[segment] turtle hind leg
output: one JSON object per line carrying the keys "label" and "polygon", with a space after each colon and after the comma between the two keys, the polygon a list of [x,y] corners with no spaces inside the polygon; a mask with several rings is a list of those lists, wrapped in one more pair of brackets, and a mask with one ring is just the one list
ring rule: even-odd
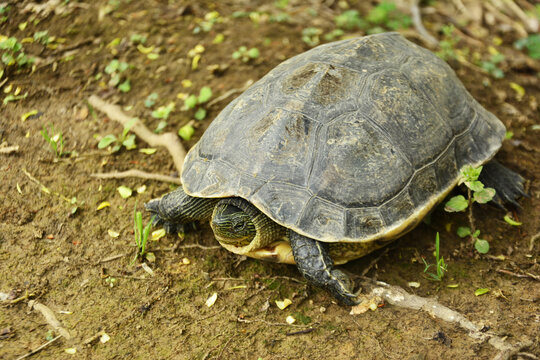
{"label": "turtle hind leg", "polygon": [[183,224],[209,219],[215,206],[219,199],[198,198],[187,195],[180,186],[179,188],[163,196],[162,198],[154,199],[145,204],[145,209],[154,216],[153,225],[163,225],[167,233],[176,233],[183,228]]}
{"label": "turtle hind leg", "polygon": [[353,283],[349,277],[341,271],[333,268],[333,261],[329,254],[328,244],[300,235],[293,231],[290,231],[290,242],[294,258],[299,271],[311,284],[326,290],[336,298],[341,304],[353,306],[359,303],[356,299],[358,294],[352,292],[353,288]]}
{"label": "turtle hind leg", "polygon": [[487,187],[495,188],[496,193],[493,199],[494,204],[502,209],[506,209],[504,204],[510,204],[516,208],[521,208],[517,200],[521,197],[528,197],[524,190],[524,178],[517,173],[509,169],[497,161],[496,160],[492,160],[485,164],[479,177],[479,180]]}

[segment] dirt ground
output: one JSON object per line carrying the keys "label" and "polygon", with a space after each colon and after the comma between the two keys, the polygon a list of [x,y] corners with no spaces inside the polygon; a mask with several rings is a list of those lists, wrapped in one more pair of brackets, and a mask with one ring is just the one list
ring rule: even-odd
{"label": "dirt ground", "polygon": [[[34,300],[48,307],[71,338],[60,337],[33,356],[44,359],[491,359],[499,352],[489,344],[470,338],[465,330],[422,312],[387,305],[360,315],[349,315],[350,309],[336,304],[328,294],[307,284],[293,266],[242,258],[217,247],[211,229],[205,223],[186,233],[183,240],[170,235],[148,244],[155,257],[152,277],[138,262],[131,264],[134,252],[133,209],[143,210],[144,203],[171,190],[169,183],[139,179],[95,179],[90,174],[132,169],[177,176],[172,160],[162,147],[150,155],[137,150],[150,147],[137,138],[135,150],[98,149],[98,141],[107,134],[121,135],[122,127],[98,111],[89,110],[87,100],[92,94],[121,106],[126,113],[138,117],[152,130],[161,120],[150,116],[153,110],[174,102],[165,130],[175,132],[186,124],[194,126],[195,135],[183,145],[191,148],[215,116],[238,92],[217,102],[200,105],[208,111],[204,120],[194,120],[195,110],[182,110],[185,94],[197,94],[203,86],[211,87],[213,100],[233,89],[241,89],[248,80],[256,80],[285,59],[329,40],[323,36],[337,29],[335,17],[355,8],[363,18],[378,5],[370,1],[155,1],[118,0],[29,2],[25,0],[0,3],[0,35],[21,39],[25,54],[36,58],[35,66],[6,66],[0,81],[3,99],[13,95],[28,95],[0,105],[0,149],[18,145],[18,149],[0,154],[0,359],[16,359],[61,334],[30,301]],[[433,211],[429,225],[423,223],[381,255],[381,251],[343,266],[347,271],[358,274],[380,256],[368,275],[423,297],[432,297],[512,343],[533,342],[512,358],[534,359],[540,356],[540,296],[538,255],[540,240],[530,241],[540,231],[540,144],[539,127],[540,65],[513,44],[528,30],[520,18],[507,9],[466,1],[422,1],[422,20],[428,32],[448,45],[446,58],[474,97],[502,120],[512,134],[496,158],[525,177],[529,197],[520,201],[522,209],[512,215],[524,224],[512,227],[503,220],[505,212],[483,204],[474,208],[475,222],[490,245],[488,255],[480,255],[455,233],[458,226],[467,225],[467,214],[449,214],[440,209]],[[433,263],[435,232],[441,232],[441,252],[449,269],[441,283],[426,278],[422,258]],[[51,124],[63,134],[65,155],[57,158],[39,131]],[[121,83],[128,77],[131,89],[125,93],[113,84],[106,68],[114,58],[131,65],[121,75]],[[411,40],[434,51],[442,50],[423,39],[411,24],[398,30]],[[376,26],[370,23],[360,27],[341,25],[344,36],[362,36]],[[245,62],[231,55],[242,46],[259,49],[259,55]],[[123,185],[135,190],[145,184],[146,190],[123,199],[116,188]],[[534,12],[533,1],[515,1],[525,12]],[[49,38],[46,43],[28,39],[47,29]],[[280,311],[274,300],[292,299],[290,307]],[[144,102],[153,91],[159,96],[149,108]],[[444,25],[454,24],[453,38],[444,34]],[[503,76],[480,64],[491,61]],[[206,307],[207,299],[217,292],[215,305]],[[135,35],[143,35],[147,41],[139,47]],[[490,289],[486,295],[474,296],[478,288]],[[389,31],[391,23],[385,22],[377,26]],[[493,54],[502,54],[502,61],[493,61]],[[289,315],[297,321],[291,325],[285,321]],[[197,44],[205,48],[197,58]],[[104,201],[111,205],[97,210]]]}

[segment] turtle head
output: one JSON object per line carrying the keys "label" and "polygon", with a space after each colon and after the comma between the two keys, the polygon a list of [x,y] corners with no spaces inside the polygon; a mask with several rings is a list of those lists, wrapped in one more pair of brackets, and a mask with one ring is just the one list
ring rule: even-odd
{"label": "turtle head", "polygon": [[250,206],[245,200],[234,198],[221,201],[215,206],[211,222],[211,226],[218,241],[224,243],[239,246],[245,245],[253,240],[257,232],[249,210],[243,202]]}

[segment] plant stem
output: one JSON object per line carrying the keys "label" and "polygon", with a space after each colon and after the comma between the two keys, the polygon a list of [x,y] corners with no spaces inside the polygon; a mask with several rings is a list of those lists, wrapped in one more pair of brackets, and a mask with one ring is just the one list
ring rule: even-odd
{"label": "plant stem", "polygon": [[471,231],[471,235],[470,236],[472,245],[476,241],[475,237],[472,235],[476,233],[476,229],[473,214],[473,206],[472,208],[473,202],[471,190],[471,189],[467,187],[468,203],[468,218]]}

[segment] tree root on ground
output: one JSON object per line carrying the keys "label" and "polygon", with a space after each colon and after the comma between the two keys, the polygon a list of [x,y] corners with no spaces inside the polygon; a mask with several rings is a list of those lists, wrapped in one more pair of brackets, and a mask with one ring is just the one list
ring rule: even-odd
{"label": "tree root on ground", "polygon": [[[129,130],[136,134],[136,135],[151,146],[164,146],[170,154],[177,170],[179,174],[181,174],[186,151],[176,134],[170,132],[158,135],[149,130],[138,118]],[[88,99],[89,104],[100,111],[104,113],[111,119],[125,126],[130,122],[133,118],[125,114],[118,105],[107,103],[97,96],[93,95]],[[163,175],[158,176],[146,173],[142,171],[137,170],[128,176],[148,178],[164,181],[170,181],[171,177]],[[119,177],[121,173],[111,174],[94,174],[91,176],[102,177]],[[179,184],[179,179],[174,182]]]}
{"label": "tree root on ground", "polygon": [[450,323],[454,323],[468,332],[468,335],[472,338],[482,342],[486,341],[492,346],[500,352],[493,359],[495,360],[505,360],[518,353],[523,349],[533,345],[532,341],[527,339],[514,345],[510,344],[506,339],[488,331],[484,331],[483,327],[476,325],[460,313],[445,306],[433,299],[425,298],[416,295],[410,294],[400,287],[363,277],[362,284],[363,288],[370,291],[366,298],[380,297],[390,304],[399,307],[416,310],[421,310],[426,312],[432,316]]}

